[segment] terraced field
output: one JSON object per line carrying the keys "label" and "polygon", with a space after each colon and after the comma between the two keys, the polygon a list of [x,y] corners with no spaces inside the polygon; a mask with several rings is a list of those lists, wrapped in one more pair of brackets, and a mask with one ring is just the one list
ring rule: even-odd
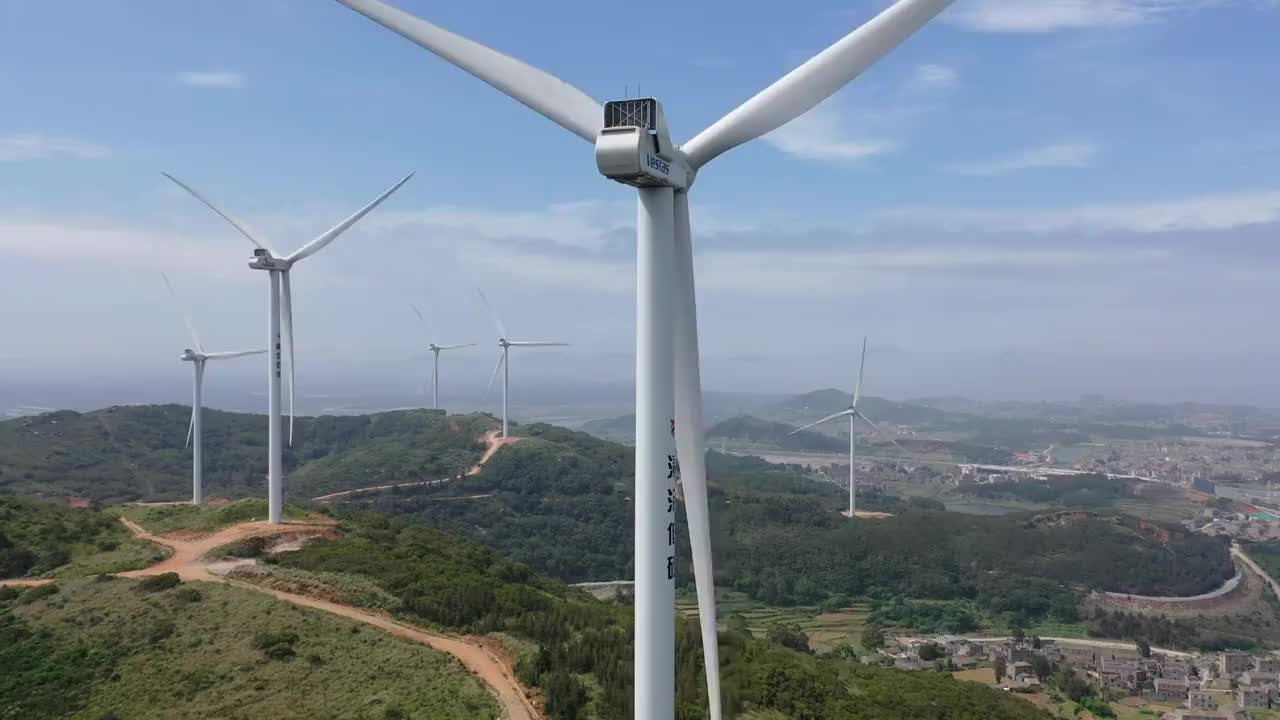
{"label": "terraced field", "polygon": [[[826,651],[846,642],[856,646],[870,614],[870,608],[864,604],[859,604],[832,612],[824,612],[816,608],[781,608],[765,605],[736,592],[724,592],[719,603],[720,621],[725,624],[734,614],[743,616],[753,634],[762,638],[770,626],[780,624],[797,624],[808,634],[811,647],[818,652]],[[690,594],[677,597],[677,607],[681,614],[690,617],[697,617],[697,607],[696,598]]]}

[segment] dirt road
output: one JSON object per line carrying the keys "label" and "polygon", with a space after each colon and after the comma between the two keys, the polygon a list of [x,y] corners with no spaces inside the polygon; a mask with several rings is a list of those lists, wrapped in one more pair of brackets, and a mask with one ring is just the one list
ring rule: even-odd
{"label": "dirt road", "polygon": [[1248,556],[1238,544],[1233,544],[1231,551],[1232,555],[1239,559],[1249,567],[1254,572],[1264,580],[1277,598],[1280,598],[1280,583],[1278,583],[1250,557]]}
{"label": "dirt road", "polygon": [[[242,588],[270,594],[286,602],[327,612],[373,626],[400,637],[424,644],[453,656],[491,688],[505,709],[508,720],[540,720],[541,716],[525,695],[524,689],[507,663],[476,641],[437,635],[399,623],[385,616],[349,606],[228,579],[212,571],[204,558],[213,549],[248,537],[286,537],[290,535],[325,535],[335,532],[335,525],[324,523],[289,523],[274,525],[264,522],[247,523],[226,528],[215,533],[191,540],[154,535],[136,523],[122,517],[121,520],[135,536],[171,548],[172,556],[148,568],[118,574],[125,577],[145,577],[170,572],[176,573],[184,581],[220,582]],[[17,583],[42,584],[42,581],[13,581]]]}
{"label": "dirt road", "polygon": [[0,587],[35,587],[45,585],[55,581],[52,579],[12,579],[10,580],[0,580]]}
{"label": "dirt road", "polygon": [[[442,485],[449,482],[453,478],[442,478],[433,480],[381,485],[328,494],[312,498],[312,502],[329,502],[333,500],[360,494],[383,491],[398,488],[425,487]],[[474,476],[479,474],[486,463],[503,447],[519,441],[517,437],[499,438],[496,430],[485,433],[484,440],[487,447],[476,465],[467,471],[466,476]]]}

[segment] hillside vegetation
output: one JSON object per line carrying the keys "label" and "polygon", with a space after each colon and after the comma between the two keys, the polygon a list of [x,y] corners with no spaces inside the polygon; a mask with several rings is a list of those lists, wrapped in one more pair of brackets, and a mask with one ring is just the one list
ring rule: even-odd
{"label": "hillside vegetation", "polygon": [[112,514],[94,509],[72,509],[65,504],[22,498],[0,497],[0,579],[45,576],[80,576],[142,568],[163,558],[160,548],[133,538]]}
{"label": "hillside vegetation", "polygon": [[[348,519],[343,539],[312,543],[298,552],[283,554],[272,560],[277,566],[332,578],[352,574],[372,581],[399,600],[395,612],[412,622],[470,633],[497,633],[532,643],[535,649],[519,658],[515,671],[526,684],[542,688],[551,719],[631,718],[631,612],[534,575],[528,568],[477,545],[430,529],[367,514]],[[1031,705],[976,684],[959,682],[941,674],[915,674],[860,666],[832,657],[821,658],[798,653],[740,631],[725,630],[720,641],[726,702],[732,714],[766,710],[797,720],[840,718],[895,720],[934,718],[941,720],[1009,720],[1047,717]],[[679,719],[698,720],[705,717],[705,695],[696,625],[680,623],[677,631]]]}
{"label": "hillside vegetation", "polygon": [[479,720],[499,718],[498,707],[485,688],[447,655],[323,613],[298,608],[250,590],[200,584],[150,591],[146,582],[105,577],[105,581],[79,580],[23,591],[0,588],[0,718],[31,720],[70,718],[89,720],[166,720],[174,717],[215,720],[256,720],[260,718]]}
{"label": "hillside vegetation", "polygon": [[[1212,590],[1235,573],[1225,544],[1178,529],[1145,529],[1136,520],[1110,517],[1047,525],[1031,523],[1028,516],[973,516],[933,511],[926,500],[905,502],[878,496],[864,496],[861,508],[894,512],[897,516],[877,521],[850,521],[839,514],[847,502],[844,489],[820,482],[799,470],[712,452],[708,454],[718,582],[772,605],[815,605],[854,597],[963,601],[969,612],[1027,624],[1049,618],[1076,623],[1076,596],[1093,589],[1151,595],[1192,595]],[[535,425],[521,429],[530,438],[499,452],[480,474],[438,491],[383,495],[357,506],[410,517],[473,537],[536,570],[574,583],[631,578],[632,519],[630,506],[632,450],[615,444],[551,426]],[[464,502],[444,502],[441,497],[484,495]],[[678,580],[692,581],[682,566]],[[679,537],[686,558],[687,539]]]}
{"label": "hillside vegetation", "polygon": [[[189,499],[191,454],[184,446],[190,408],[177,405],[116,407],[85,413],[62,411],[0,422],[0,494],[79,496],[102,502]],[[480,415],[446,417],[443,411],[413,410],[362,416],[331,416],[297,419],[294,444],[284,450],[287,498],[297,502],[327,492],[381,484],[437,479],[474,465],[483,451],[482,434],[495,426],[491,417]],[[207,496],[232,498],[261,495],[265,490],[266,448],[266,416],[206,410],[204,416],[205,479]]]}

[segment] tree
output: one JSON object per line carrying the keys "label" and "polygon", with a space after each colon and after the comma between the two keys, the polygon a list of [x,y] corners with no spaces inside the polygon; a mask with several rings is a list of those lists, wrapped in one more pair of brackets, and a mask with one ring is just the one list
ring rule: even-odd
{"label": "tree", "polygon": [[880,626],[875,624],[869,624],[864,627],[861,636],[861,643],[864,649],[871,651],[875,651],[881,649],[885,643],[884,629]]}
{"label": "tree", "polygon": [[1042,639],[1037,635],[1032,637],[1032,648],[1037,650],[1042,649]]}
{"label": "tree", "polygon": [[807,635],[799,625],[795,624],[776,623],[767,630],[767,638],[772,642],[805,653],[812,654]]}
{"label": "tree", "polygon": [[994,663],[994,669],[997,683],[1003,681],[1007,671],[1007,664],[1006,659],[1002,656],[996,656]]}
{"label": "tree", "polygon": [[920,646],[918,653],[921,660],[928,662],[940,659],[946,656],[945,650],[938,644],[930,642]]}
{"label": "tree", "polygon": [[1045,656],[1037,654],[1032,656],[1030,661],[1032,666],[1033,671],[1038,679],[1043,681],[1051,675],[1052,671],[1052,665]]}
{"label": "tree", "polygon": [[1144,658],[1151,658],[1151,647],[1149,642],[1142,638],[1138,638],[1136,641],[1137,648],[1140,655]]}
{"label": "tree", "polygon": [[1021,643],[1025,641],[1026,637],[1026,633],[1024,628],[1020,622],[1015,622],[1011,628],[1013,637],[1016,642]]}

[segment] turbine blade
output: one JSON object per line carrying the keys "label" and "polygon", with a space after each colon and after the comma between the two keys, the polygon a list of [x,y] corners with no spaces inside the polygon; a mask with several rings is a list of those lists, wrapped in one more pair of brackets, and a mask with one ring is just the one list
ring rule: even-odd
{"label": "turbine blade", "polygon": [[427,320],[425,316],[416,305],[412,304],[410,306],[428,332],[430,340],[434,341],[437,336],[436,330],[433,324]]}
{"label": "turbine blade", "polygon": [[204,204],[234,227],[253,244],[257,247],[269,251],[273,256],[277,254],[264,239],[260,240],[250,230],[249,226],[221,208],[204,195],[174,176],[167,173],[161,173],[167,178]]}
{"label": "turbine blade", "polygon": [[850,414],[851,410],[846,410],[839,413],[833,414],[822,419],[797,429],[787,435],[793,435],[833,420],[841,418]]}
{"label": "turbine blade", "polygon": [[498,361],[491,375],[487,390],[492,392],[493,385],[502,367],[505,356],[505,353],[499,353]]}
{"label": "turbine blade", "polygon": [[509,346],[522,347],[562,347],[569,346],[569,343],[561,342],[526,341],[521,341],[519,342],[509,342]]}
{"label": "turbine blade", "polygon": [[603,125],[603,108],[600,103],[577,88],[546,72],[461,36],[454,34],[377,0],[337,0],[342,4],[393,31],[472,75],[589,142],[594,143]]}
{"label": "turbine blade", "polygon": [[268,350],[250,350],[248,351],[236,351],[226,352],[208,353],[204,356],[208,359],[228,359],[265,354]]}
{"label": "turbine blade", "polygon": [[477,345],[474,343],[468,343],[466,344],[455,344],[451,345],[437,346],[441,351],[447,350],[467,348],[470,347],[474,347]]}
{"label": "turbine blade", "polygon": [[953,0],[900,0],[874,18],[741,105],[685,144],[683,149],[694,167],[698,168],[727,151],[766,134],[804,114],[852,81],[950,5]]}
{"label": "turbine blade", "polygon": [[860,398],[860,394],[863,381],[863,376],[865,368],[865,363],[867,344],[867,339],[864,335],[864,340],[862,348],[861,360],[857,383],[855,388],[855,392],[853,402],[855,408]]}
{"label": "turbine blade", "polygon": [[295,411],[295,350],[294,346],[292,308],[290,271],[283,271],[281,279],[281,320],[284,349],[288,363],[289,436],[288,443],[291,447],[293,442]]}
{"label": "turbine blade", "polygon": [[[186,437],[186,441],[184,445],[184,449],[189,448],[192,440],[196,410],[195,406],[193,404],[192,413],[189,422],[188,431]],[[195,381],[199,383],[199,378]]]}
{"label": "turbine blade", "polygon": [[411,172],[396,183],[374,200],[343,221],[297,250],[285,259],[291,261],[299,261],[317,253],[388,198],[413,177],[415,173]]}
{"label": "turbine blade", "polygon": [[193,320],[175,291],[167,275],[163,272],[161,272],[162,277],[170,295],[178,309],[185,323],[197,350],[203,353],[204,349],[198,336]]}
{"label": "turbine blade", "polygon": [[705,446],[695,290],[688,201],[687,193],[676,193],[675,198],[675,286],[674,329],[675,436],[691,546],[711,720],[722,720],[716,601],[705,457]]}
{"label": "turbine blade", "polygon": [[855,412],[855,416],[863,420],[879,435],[887,439],[900,450],[906,453],[910,453],[902,446],[892,437],[883,432],[879,426],[860,412]]}
{"label": "turbine blade", "polygon": [[478,293],[487,308],[498,334],[501,339],[507,338],[508,334],[502,322],[492,304],[490,303],[485,294],[481,289],[477,288]]}

